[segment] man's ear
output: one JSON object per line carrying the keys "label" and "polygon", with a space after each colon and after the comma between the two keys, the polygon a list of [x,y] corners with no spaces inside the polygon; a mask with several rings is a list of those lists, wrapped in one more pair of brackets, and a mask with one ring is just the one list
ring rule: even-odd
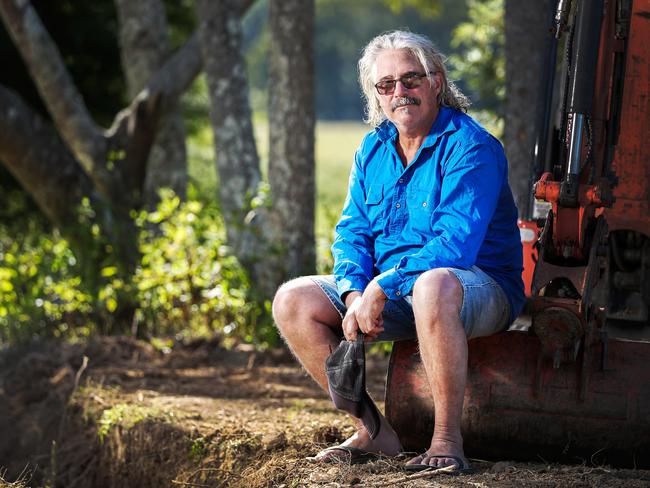
{"label": "man's ear", "polygon": [[432,75],[432,83],[434,84],[436,95],[437,99],[440,95],[442,88],[442,81],[441,74],[437,71],[436,73]]}

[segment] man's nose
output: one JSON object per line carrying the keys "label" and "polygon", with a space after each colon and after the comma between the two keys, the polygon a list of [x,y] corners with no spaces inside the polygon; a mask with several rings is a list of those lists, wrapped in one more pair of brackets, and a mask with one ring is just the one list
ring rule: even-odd
{"label": "man's nose", "polygon": [[397,96],[403,96],[408,92],[408,88],[405,87],[401,80],[397,80],[395,86],[394,95]]}

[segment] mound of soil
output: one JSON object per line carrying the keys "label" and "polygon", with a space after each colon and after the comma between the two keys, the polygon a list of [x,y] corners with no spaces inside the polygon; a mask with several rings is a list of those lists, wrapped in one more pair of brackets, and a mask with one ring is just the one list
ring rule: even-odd
{"label": "mound of soil", "polygon": [[[650,472],[599,467],[550,465],[539,460],[529,463],[473,461],[477,474],[454,478],[442,475],[407,476],[401,469],[404,459],[383,459],[364,465],[313,465],[304,459],[322,448],[345,439],[353,430],[351,421],[334,411],[327,396],[305,375],[285,349],[260,353],[245,347],[225,350],[217,339],[178,346],[166,355],[144,342],[122,337],[100,338],[88,344],[41,343],[7,350],[0,354],[0,487],[160,487],[164,486],[209,487],[385,486],[596,487],[650,487]],[[375,398],[382,398],[386,358],[372,358],[367,385]]]}

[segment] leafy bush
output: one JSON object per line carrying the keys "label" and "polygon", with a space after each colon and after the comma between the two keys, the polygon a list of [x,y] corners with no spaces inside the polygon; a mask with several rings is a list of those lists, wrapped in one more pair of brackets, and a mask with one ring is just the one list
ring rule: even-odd
{"label": "leafy bush", "polygon": [[203,204],[197,201],[182,202],[170,192],[165,192],[155,213],[142,212],[138,218],[138,225],[142,228],[140,247],[142,254],[142,262],[134,277],[139,302],[138,319],[149,325],[149,330],[156,335],[183,332],[202,333],[218,330],[240,337],[250,342],[275,340],[267,333],[258,338],[258,325],[263,327],[264,308],[251,298],[250,285],[246,274],[235,257],[230,254],[225,242],[225,230],[218,207],[214,204]]}
{"label": "leafy bush", "polygon": [[503,123],[503,103],[505,95],[505,47],[504,0],[469,0],[467,4],[469,21],[460,23],[454,30],[451,46],[457,52],[449,57],[452,64],[451,76],[465,81],[476,98],[477,106],[491,114],[491,118],[496,117],[501,120],[493,122],[497,127]]}
{"label": "leafy bush", "polygon": [[[37,227],[16,236],[15,230],[0,226],[0,341],[21,341],[37,336],[87,336],[91,333],[124,330],[114,326],[126,308],[132,331],[144,335],[165,335],[180,338],[221,332],[232,337],[263,345],[275,342],[278,338],[270,320],[269,304],[255,300],[245,272],[225,244],[225,230],[217,205],[195,201],[182,202],[171,192],[163,192],[160,204],[154,212],[141,212],[134,217],[139,233],[140,262],[133,273],[127,274],[110,260],[110,252],[94,263],[79,263],[71,245],[56,232],[47,232]],[[101,236],[97,236],[96,242],[84,245],[102,246]]]}
{"label": "leafy bush", "polygon": [[89,331],[84,325],[74,319],[91,312],[92,298],[82,286],[81,279],[77,270],[77,261],[67,242],[55,232],[50,234],[40,233],[35,230],[12,236],[8,234],[4,228],[0,228],[0,340],[23,340],[38,336],[57,336],[70,332],[70,328],[74,327],[77,334],[86,335]]}

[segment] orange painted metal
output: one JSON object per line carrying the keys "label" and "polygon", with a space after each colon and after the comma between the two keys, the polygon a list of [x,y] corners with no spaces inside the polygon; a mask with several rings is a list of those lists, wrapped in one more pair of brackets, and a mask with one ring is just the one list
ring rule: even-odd
{"label": "orange painted metal", "polygon": [[[580,207],[594,206],[598,207],[611,206],[613,202],[611,186],[607,180],[601,179],[598,185],[581,185],[579,191],[578,202]],[[544,173],[535,186],[535,198],[555,204],[559,203],[561,184],[557,181],[553,181],[551,173]]]}
{"label": "orange painted metal", "polygon": [[518,222],[523,250],[523,268],[522,277],[524,284],[526,296],[531,296],[531,289],[534,271],[538,256],[537,243],[539,235],[539,228],[536,221],[519,220]]}

